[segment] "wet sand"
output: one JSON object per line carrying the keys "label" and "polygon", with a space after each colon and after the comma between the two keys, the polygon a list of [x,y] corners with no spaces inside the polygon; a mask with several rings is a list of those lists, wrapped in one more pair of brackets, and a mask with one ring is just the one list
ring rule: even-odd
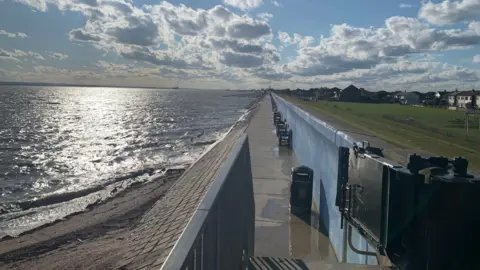
{"label": "wet sand", "polygon": [[155,202],[162,198],[170,187],[183,172],[183,170],[168,170],[164,176],[155,177],[151,182],[129,188],[113,198],[91,207],[87,211],[70,216],[65,219],[24,234],[18,237],[0,241],[0,269],[102,269],[113,261],[118,260],[118,251],[124,246],[122,241],[130,236],[132,229],[145,212],[149,210]]}

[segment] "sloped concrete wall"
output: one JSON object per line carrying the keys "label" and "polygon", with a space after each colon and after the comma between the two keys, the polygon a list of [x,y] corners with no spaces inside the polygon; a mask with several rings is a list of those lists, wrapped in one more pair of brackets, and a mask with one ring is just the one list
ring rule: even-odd
{"label": "sloped concrete wall", "polygon": [[[340,213],[335,203],[337,189],[338,169],[338,155],[340,146],[347,147],[352,147],[355,140],[332,126],[318,119],[284,99],[274,94],[272,94],[283,119],[286,119],[289,126],[293,131],[293,148],[299,164],[307,166],[314,170],[313,200],[320,213],[320,218],[329,237],[338,258],[341,261],[344,248],[344,231],[340,227]],[[358,255],[349,248],[347,250],[347,263],[370,264],[377,264],[375,257]],[[352,237],[353,244],[357,249],[375,251],[354,229]]]}

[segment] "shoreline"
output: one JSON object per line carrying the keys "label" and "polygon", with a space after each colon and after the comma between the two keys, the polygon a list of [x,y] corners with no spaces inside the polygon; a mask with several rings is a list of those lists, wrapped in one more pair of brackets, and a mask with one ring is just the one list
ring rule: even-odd
{"label": "shoreline", "polygon": [[[65,193],[61,193],[41,198],[37,200],[20,202],[16,205],[23,208],[21,211],[9,213],[8,211],[1,213],[6,215],[13,214],[22,214],[29,210],[39,209],[42,207],[59,205],[58,209],[62,212],[49,220],[38,221],[39,225],[32,225],[28,228],[20,229],[18,233],[9,233],[8,230],[0,232],[0,242],[18,237],[65,220],[71,217],[90,210],[115,198],[138,187],[168,176],[178,171],[184,171],[192,164],[183,164],[185,165],[174,167],[176,166],[162,168],[158,170],[154,170],[149,167],[150,175],[146,180],[137,181],[119,181],[115,181],[111,183],[76,191]],[[14,221],[18,216],[13,216]],[[142,172],[148,173],[146,169]],[[134,177],[129,179],[134,180]]]}
{"label": "shoreline", "polygon": [[[68,247],[67,251],[72,252],[83,247],[87,246],[92,253],[101,254],[105,252],[104,243],[100,245],[94,243],[118,239],[123,239],[127,237],[130,229],[155,203],[163,197],[179,177],[183,174],[184,169],[167,171],[165,175],[144,184],[133,186],[114,197],[89,207],[86,211],[73,214],[65,218],[24,233],[17,237],[3,238],[0,242],[0,268],[39,269],[52,269],[47,265],[40,267],[36,265],[43,255],[53,252],[65,252],[64,247]],[[28,266],[29,262],[37,262],[32,265]]]}

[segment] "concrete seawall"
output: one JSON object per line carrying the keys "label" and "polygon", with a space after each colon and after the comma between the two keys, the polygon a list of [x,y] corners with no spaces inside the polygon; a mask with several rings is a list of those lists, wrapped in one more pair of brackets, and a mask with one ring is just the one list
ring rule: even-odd
{"label": "concrete seawall", "polygon": [[[289,126],[293,131],[293,148],[299,164],[307,166],[314,170],[313,200],[316,208],[319,212],[320,218],[329,237],[338,259],[341,262],[344,257],[345,237],[344,230],[340,228],[341,215],[335,203],[337,188],[339,147],[352,147],[356,140],[332,126],[314,117],[308,113],[282,98],[272,93],[278,109],[282,113],[282,118],[286,119]],[[361,264],[377,264],[376,257],[359,255],[347,247],[346,258],[345,262]],[[374,251],[362,237],[354,230],[352,237],[353,244],[357,249],[364,250]]]}

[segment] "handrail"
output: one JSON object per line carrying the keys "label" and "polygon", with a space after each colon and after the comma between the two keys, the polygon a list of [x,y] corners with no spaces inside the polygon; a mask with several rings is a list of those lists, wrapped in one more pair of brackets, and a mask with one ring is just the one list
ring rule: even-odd
{"label": "handrail", "polygon": [[352,239],[352,233],[353,227],[349,224],[346,225],[348,226],[344,229],[348,230],[348,242],[349,246],[352,251],[361,255],[368,256],[377,256],[377,254],[376,252],[364,251],[361,250],[356,248],[353,244]]}
{"label": "handrail", "polygon": [[162,266],[161,270],[196,269],[237,269],[241,267],[246,268],[249,256],[253,255],[254,215],[253,187],[248,139],[247,135],[243,135],[236,142],[215,180],[209,188],[201,202]]}

